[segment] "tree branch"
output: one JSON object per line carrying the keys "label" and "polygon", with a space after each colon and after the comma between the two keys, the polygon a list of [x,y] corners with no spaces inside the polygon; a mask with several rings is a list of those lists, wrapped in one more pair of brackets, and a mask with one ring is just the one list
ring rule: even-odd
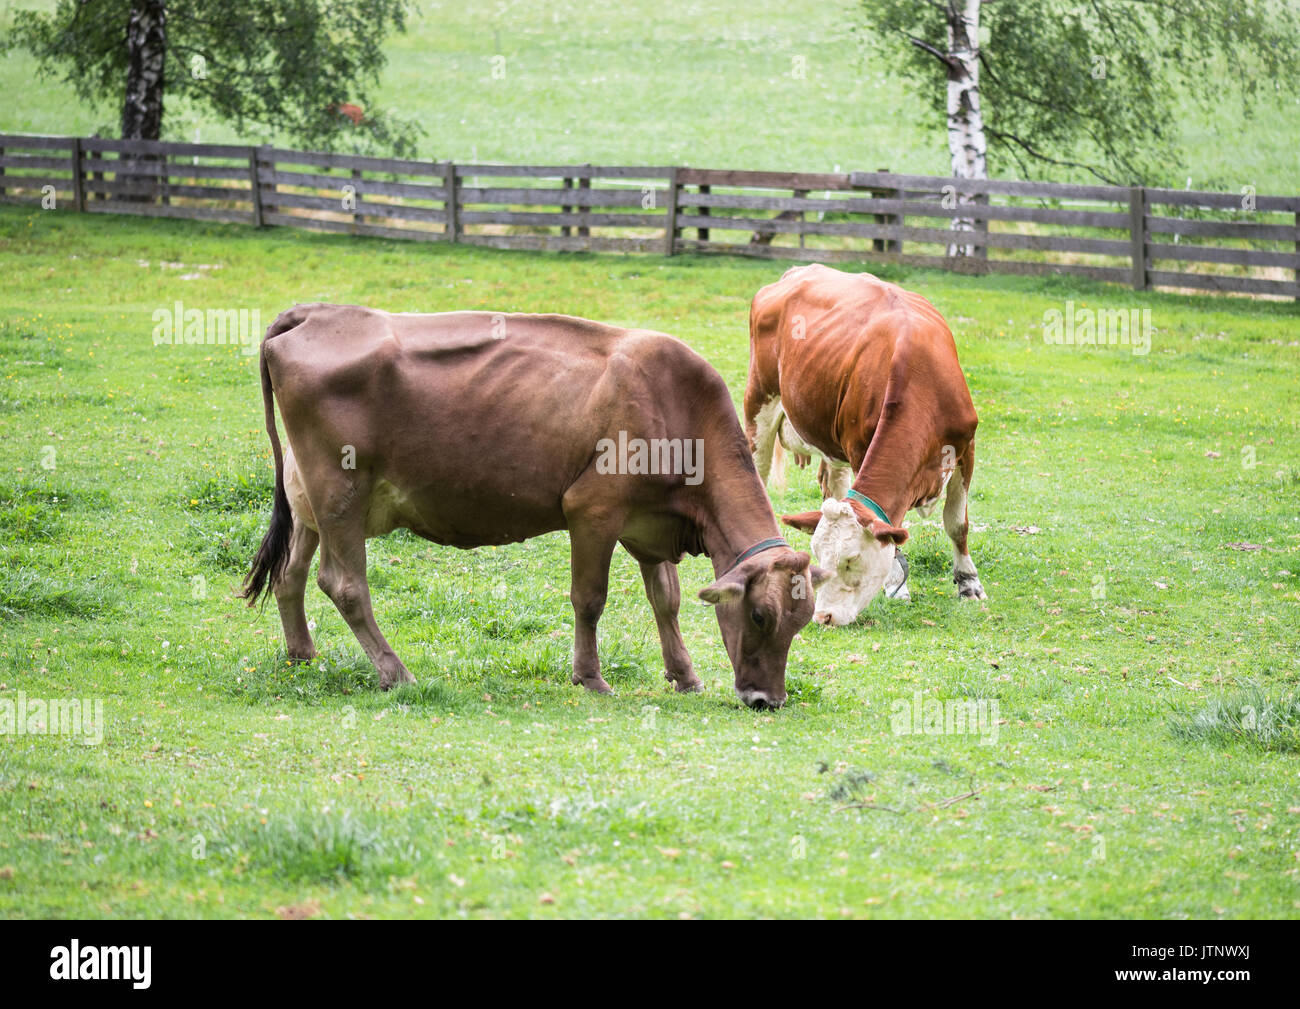
{"label": "tree branch", "polygon": [[940,50],[931,44],[914,36],[904,34],[911,44],[930,54],[943,63],[950,69],[959,69],[960,65],[952,56]]}

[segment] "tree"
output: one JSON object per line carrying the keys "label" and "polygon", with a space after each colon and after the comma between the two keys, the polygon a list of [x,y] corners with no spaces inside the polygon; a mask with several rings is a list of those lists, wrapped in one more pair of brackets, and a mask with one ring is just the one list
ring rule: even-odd
{"label": "tree", "polygon": [[1208,109],[1222,100],[1224,82],[1231,79],[1248,116],[1262,91],[1295,91],[1300,80],[1300,13],[1292,3],[1238,0],[858,0],[873,50],[900,70],[907,84],[928,101],[927,111],[945,116],[954,178],[985,178],[985,155],[1014,162],[1027,175],[1031,164],[1043,171],[1092,175],[1113,185],[1171,182],[1180,159],[1176,128],[1183,96]]}
{"label": "tree", "polygon": [[375,82],[386,61],[381,44],[391,31],[404,31],[409,0],[121,0],[59,0],[51,13],[19,11],[4,42],[5,49],[24,48],[35,56],[42,74],[62,76],[85,102],[121,100],[121,137],[127,139],[160,140],[164,129],[164,97],[188,98],[238,129],[285,133],[306,146],[328,150],[385,148],[399,154],[414,154],[417,127],[372,108],[365,85]]}

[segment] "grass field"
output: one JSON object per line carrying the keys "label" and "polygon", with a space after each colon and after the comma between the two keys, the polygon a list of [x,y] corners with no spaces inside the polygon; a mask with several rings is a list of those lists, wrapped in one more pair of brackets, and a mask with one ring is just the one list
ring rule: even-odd
{"label": "grass field", "polygon": [[[227,346],[154,346],[153,312],[174,306],[258,309],[263,326],[292,302],[322,299],[401,310],[556,310],[676,333],[714,362],[738,396],[747,366],[747,300],[784,266],[740,260],[505,253],[173,222],[66,216],[1,207],[0,225],[0,698],[101,699],[103,741],[44,734],[0,736],[0,913],[9,916],[1017,916],[1295,917],[1300,909],[1300,738],[1294,694],[1300,674],[1300,530],[1296,387],[1300,318],[1291,304],[1146,294],[1070,281],[890,272],[931,298],[953,326],[981,421],[972,503],[972,550],[990,601],[958,604],[939,519],[911,521],[911,605],[876,603],[850,628],[807,627],[791,650],[788,708],[761,714],[739,707],[714,618],[693,596],[713,576],[703,557],[682,564],[684,634],[708,692],[679,698],[663,681],[655,628],[632,559],[618,551],[601,635],[605,672],[617,696],[592,697],[567,683],[572,627],[565,534],[465,554],[398,534],[369,546],[376,619],[420,682],[384,695],[342,620],[313,584],[307,602],[325,658],[310,668],[286,666],[275,610],[252,612],[231,596],[269,512],[270,472],[255,359]],[[1045,311],[1086,306],[1151,309],[1152,352],[1048,346],[1041,337]],[[997,734],[895,735],[891,710],[921,699],[980,698],[998,704]],[[817,506],[813,474],[793,469],[778,512]]]}
{"label": "grass field", "polygon": [[[381,104],[424,126],[421,156],[462,162],[638,164],[807,171],[876,170],[946,175],[950,171],[943,123],[921,120],[892,67],[866,55],[853,31],[858,21],[852,1],[792,4],[783,0],[624,0],[614,5],[581,0],[510,0],[489,4],[438,0],[418,3],[407,33],[388,42],[389,64],[375,93]],[[1260,193],[1292,194],[1296,184],[1300,102],[1262,87],[1257,113],[1246,119],[1232,87],[1225,84],[1220,101],[1208,112],[1188,103],[1177,114],[1187,164],[1169,165],[1169,185],[1237,191],[1249,183]],[[0,86],[7,98],[0,116],[0,131],[118,136],[120,102],[89,108],[58,80],[43,80],[34,88],[35,62],[21,52],[0,59]],[[275,138],[238,133],[199,110],[168,99],[165,139],[252,143]],[[54,0],[14,0],[5,7],[16,18],[26,9],[50,9]],[[990,175],[1014,178],[1015,165],[993,161]],[[504,76],[494,79],[492,57],[504,56]]]}

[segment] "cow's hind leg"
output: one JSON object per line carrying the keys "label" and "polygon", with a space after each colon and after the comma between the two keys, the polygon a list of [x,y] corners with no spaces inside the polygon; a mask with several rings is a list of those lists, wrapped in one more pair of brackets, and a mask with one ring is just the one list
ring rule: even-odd
{"label": "cow's hind leg", "polygon": [[967,508],[968,490],[973,470],[974,448],[971,442],[959,461],[960,479],[949,479],[943,515],[944,527],[954,546],[954,578],[960,598],[987,599],[968,549],[968,517]]}
{"label": "cow's hind leg", "polygon": [[[754,456],[755,467],[761,480],[766,484],[771,474],[783,415],[779,398],[773,398],[758,408],[751,422],[753,429],[750,437]],[[784,482],[784,461],[782,456],[781,461],[781,472],[777,474],[778,482]]]}
{"label": "cow's hind leg", "polygon": [[317,577],[317,584],[334,603],[379,674],[380,687],[384,690],[414,679],[381,633],[374,619],[366,575],[365,511],[369,498],[369,488],[359,474],[356,482],[334,488],[320,505],[312,499],[320,536],[321,559]]}
{"label": "cow's hind leg", "polygon": [[681,594],[677,565],[666,561],[658,564],[641,563],[640,568],[648,598],[653,610],[660,638],[666,678],[678,692],[695,692],[703,689],[703,684],[694,671],[692,662],[683,640],[678,622]]}
{"label": "cow's hind leg", "polygon": [[292,661],[304,661],[312,659],[317,653],[308,626],[304,603],[304,596],[311,562],[319,542],[319,535],[295,515],[291,537],[289,559],[281,578],[273,587],[281,619],[288,658]]}
{"label": "cow's hind leg", "polygon": [[402,683],[416,682],[394,651],[375,623],[366,576],[366,556],[364,535],[359,525],[355,531],[342,536],[322,529],[321,541],[322,555],[317,584],[334,603],[379,674],[380,686],[384,691]]}

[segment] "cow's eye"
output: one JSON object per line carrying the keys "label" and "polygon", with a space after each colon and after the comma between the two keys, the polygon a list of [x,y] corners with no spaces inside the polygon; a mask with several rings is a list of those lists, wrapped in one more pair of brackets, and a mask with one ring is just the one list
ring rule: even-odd
{"label": "cow's eye", "polygon": [[751,613],[751,618],[755,626],[761,630],[765,628],[767,624],[767,618],[760,610],[754,609]]}

